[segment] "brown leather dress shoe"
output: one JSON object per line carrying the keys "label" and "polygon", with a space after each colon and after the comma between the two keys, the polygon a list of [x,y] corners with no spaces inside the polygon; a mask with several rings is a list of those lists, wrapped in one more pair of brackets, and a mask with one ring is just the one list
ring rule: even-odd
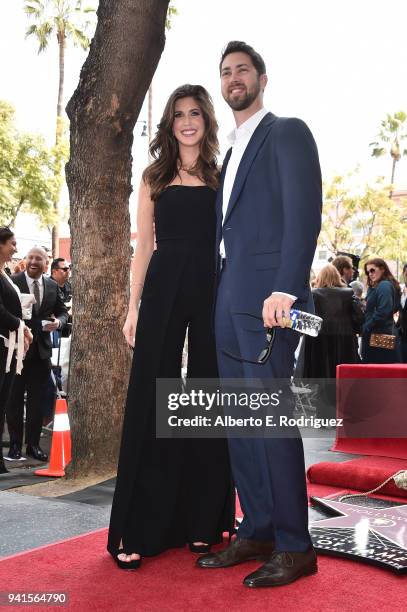
{"label": "brown leather dress shoe", "polygon": [[274,543],[244,539],[235,539],[227,548],[219,552],[202,556],[197,561],[197,566],[204,568],[221,568],[233,566],[251,560],[265,560],[269,558],[273,551],[274,547]]}
{"label": "brown leather dress shoe", "polygon": [[314,549],[310,548],[307,552],[274,552],[269,560],[257,570],[244,579],[243,584],[249,587],[257,587],[280,586],[288,584],[296,580],[301,577],[317,573],[317,558]]}

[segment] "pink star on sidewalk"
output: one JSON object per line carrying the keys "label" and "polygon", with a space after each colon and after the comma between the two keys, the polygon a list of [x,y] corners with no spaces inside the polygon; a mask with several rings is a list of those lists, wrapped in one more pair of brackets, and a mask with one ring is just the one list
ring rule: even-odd
{"label": "pink star on sidewalk", "polygon": [[356,528],[360,525],[361,527],[372,531],[404,549],[407,549],[407,505],[389,507],[387,508],[375,508],[360,506],[353,504],[321,498],[315,498],[319,503],[336,511],[342,515],[340,516],[311,522],[311,527],[332,529],[345,528]]}

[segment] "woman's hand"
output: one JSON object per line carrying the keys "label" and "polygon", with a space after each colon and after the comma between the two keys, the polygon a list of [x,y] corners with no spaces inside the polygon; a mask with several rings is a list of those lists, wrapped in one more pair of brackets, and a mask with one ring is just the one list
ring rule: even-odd
{"label": "woman's hand", "polygon": [[30,330],[27,326],[25,326],[23,331],[24,337],[24,356],[26,355],[33,340],[33,336]]}
{"label": "woman's hand", "polygon": [[28,345],[30,345],[31,344],[33,340],[33,336],[30,329],[26,326],[24,328],[24,340],[27,341]]}
{"label": "woman's hand", "polygon": [[122,330],[126,341],[130,347],[134,348],[135,344],[135,336],[137,324],[138,316],[138,308],[137,310],[128,313],[125,323]]}

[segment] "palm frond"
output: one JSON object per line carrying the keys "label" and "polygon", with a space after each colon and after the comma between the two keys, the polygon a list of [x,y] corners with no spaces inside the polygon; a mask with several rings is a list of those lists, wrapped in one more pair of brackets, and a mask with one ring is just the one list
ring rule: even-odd
{"label": "palm frond", "polygon": [[386,151],[384,148],[380,147],[375,147],[372,152],[372,156],[375,157],[379,157],[383,156],[386,152]]}
{"label": "palm frond", "polygon": [[40,11],[35,7],[28,5],[26,5],[23,10],[28,15],[33,15],[38,16],[40,15]]}
{"label": "palm frond", "polygon": [[50,38],[53,31],[53,25],[51,21],[46,21],[42,23],[37,27],[37,36],[39,43],[39,48],[38,53],[40,53],[46,49],[48,45]]}
{"label": "palm frond", "polygon": [[89,47],[89,43],[90,43],[89,39],[83,31],[69,22],[65,24],[66,28],[66,32],[68,36],[72,39],[73,44],[76,46],[81,46],[85,51]]}
{"label": "palm frond", "polygon": [[25,38],[27,38],[32,35],[35,34],[36,36],[37,32],[37,26],[38,25],[34,24],[30,26],[29,27],[26,31],[25,36]]}
{"label": "palm frond", "polygon": [[407,114],[403,111],[399,111],[395,113],[394,116],[400,123],[404,123],[405,122],[407,118]]}
{"label": "palm frond", "polygon": [[39,24],[34,24],[29,27],[26,32],[26,38],[33,35],[37,38],[39,44],[38,53],[40,53],[46,49],[48,45],[50,37],[52,33],[53,29],[52,22],[46,21]]}
{"label": "palm frond", "polygon": [[25,3],[24,7],[24,11],[27,13],[34,13],[32,12],[44,13],[45,9],[44,3],[40,0],[27,0]]}

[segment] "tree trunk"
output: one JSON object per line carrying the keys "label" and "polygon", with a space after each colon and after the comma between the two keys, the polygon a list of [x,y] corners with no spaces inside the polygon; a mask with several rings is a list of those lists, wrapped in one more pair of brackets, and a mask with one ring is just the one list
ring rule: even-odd
{"label": "tree trunk", "polygon": [[13,214],[6,224],[6,225],[10,227],[14,227],[17,217],[22,207],[25,202],[25,198],[21,196],[18,204],[16,208],[13,212]]}
{"label": "tree trunk", "polygon": [[[56,134],[55,138],[56,154],[59,158],[58,146],[60,145],[63,135],[64,128],[63,123],[63,100],[64,78],[65,50],[66,42],[65,31],[58,31],[57,36],[59,52],[59,81],[57,107]],[[60,189],[58,189],[55,195],[53,206],[55,217],[55,221],[52,230],[52,253],[54,259],[59,257],[59,245],[60,223],[60,212],[59,205]],[[55,165],[55,173],[58,179],[62,173],[62,166],[58,158]]]}
{"label": "tree trunk", "polygon": [[71,203],[70,218],[72,242],[74,324],[72,338],[69,403],[73,443],[72,461],[67,472],[68,477],[77,477],[91,472],[107,474],[116,468],[131,353],[126,346],[121,330],[127,313],[130,257],[130,231],[129,198],[131,191],[131,152],[134,126],[163,49],[165,40],[165,23],[168,0],[100,0],[98,11],[98,24],[88,57],[82,69],[79,84],[67,107],[70,122],[70,160],[65,168]]}
{"label": "tree trunk", "polygon": [[393,193],[393,189],[395,176],[395,172],[397,160],[395,157],[392,157],[392,164],[391,183],[391,187],[389,197],[392,198]]}

